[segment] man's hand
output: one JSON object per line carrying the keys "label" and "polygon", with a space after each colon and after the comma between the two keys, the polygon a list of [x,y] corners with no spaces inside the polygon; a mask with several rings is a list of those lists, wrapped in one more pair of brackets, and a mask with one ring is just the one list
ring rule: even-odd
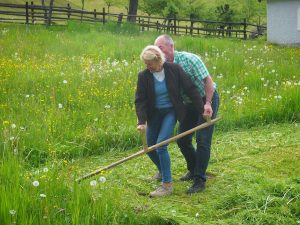
{"label": "man's hand", "polygon": [[137,126],[137,130],[140,132],[145,132],[146,128],[146,125],[145,124],[141,124]]}
{"label": "man's hand", "polygon": [[211,105],[211,103],[207,102],[206,103],[204,106],[203,118],[205,118],[207,120],[211,119],[213,112]]}

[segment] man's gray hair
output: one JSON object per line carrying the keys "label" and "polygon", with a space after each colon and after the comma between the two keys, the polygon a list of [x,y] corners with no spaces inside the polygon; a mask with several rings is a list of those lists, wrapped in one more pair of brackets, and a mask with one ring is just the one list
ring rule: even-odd
{"label": "man's gray hair", "polygon": [[170,45],[174,45],[174,41],[173,40],[169,35],[165,34],[158,36],[156,39],[154,43],[157,43],[155,42],[159,39],[163,39],[164,40],[166,44]]}

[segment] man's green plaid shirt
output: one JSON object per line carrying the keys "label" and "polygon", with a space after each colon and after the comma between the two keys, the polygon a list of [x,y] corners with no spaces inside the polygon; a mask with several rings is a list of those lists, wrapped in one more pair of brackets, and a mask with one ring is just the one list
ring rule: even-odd
{"label": "man's green plaid shirt", "polygon": [[[200,57],[194,54],[187,52],[181,52],[175,51],[174,54],[174,63],[176,63],[180,65],[183,69],[191,78],[198,88],[201,96],[205,96],[205,85],[203,79],[208,76],[209,76],[209,73],[205,65],[200,58]],[[216,88],[216,86],[214,83],[214,88]]]}

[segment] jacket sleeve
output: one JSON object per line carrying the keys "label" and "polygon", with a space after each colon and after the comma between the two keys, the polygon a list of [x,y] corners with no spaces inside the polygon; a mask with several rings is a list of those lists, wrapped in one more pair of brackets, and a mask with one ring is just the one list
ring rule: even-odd
{"label": "jacket sleeve", "polygon": [[179,79],[181,86],[181,87],[186,95],[190,98],[193,104],[199,112],[203,113],[204,109],[203,101],[199,91],[197,87],[193,82],[191,79],[184,71],[180,66],[178,66],[179,74]]}
{"label": "jacket sleeve", "polygon": [[138,79],[137,84],[135,96],[135,108],[138,121],[138,124],[145,124],[147,120],[147,86],[145,77],[142,75],[144,75],[141,71],[138,75]]}

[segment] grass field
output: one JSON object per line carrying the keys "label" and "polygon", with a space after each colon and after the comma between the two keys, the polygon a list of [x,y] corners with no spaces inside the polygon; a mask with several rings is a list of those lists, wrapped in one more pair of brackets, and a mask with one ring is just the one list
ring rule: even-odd
{"label": "grass field", "polygon": [[150,192],[157,185],[147,180],[155,172],[153,166],[145,156],[139,160],[134,160],[79,185],[74,183],[75,178],[100,166],[106,165],[139,150],[141,143],[135,126],[136,120],[133,103],[137,74],[144,67],[139,58],[140,51],[148,44],[153,43],[157,33],[141,33],[129,25],[118,27],[111,24],[95,27],[90,25],[70,23],[67,27],[52,27],[48,29],[41,26],[0,25],[0,119],[1,123],[0,176],[0,224],[168,224],[168,221],[177,224],[300,224],[299,152],[300,86],[300,49],[271,45],[263,39],[253,41],[175,36],[177,49],[195,52],[202,57],[217,84],[221,99],[220,115],[224,119],[217,126],[209,172],[213,175],[208,182],[207,190],[202,194],[187,196],[184,192],[189,183],[180,183],[177,178],[185,172],[185,166],[177,147],[171,144],[171,154],[175,188],[174,195],[161,199],[153,199],[137,194]]}

